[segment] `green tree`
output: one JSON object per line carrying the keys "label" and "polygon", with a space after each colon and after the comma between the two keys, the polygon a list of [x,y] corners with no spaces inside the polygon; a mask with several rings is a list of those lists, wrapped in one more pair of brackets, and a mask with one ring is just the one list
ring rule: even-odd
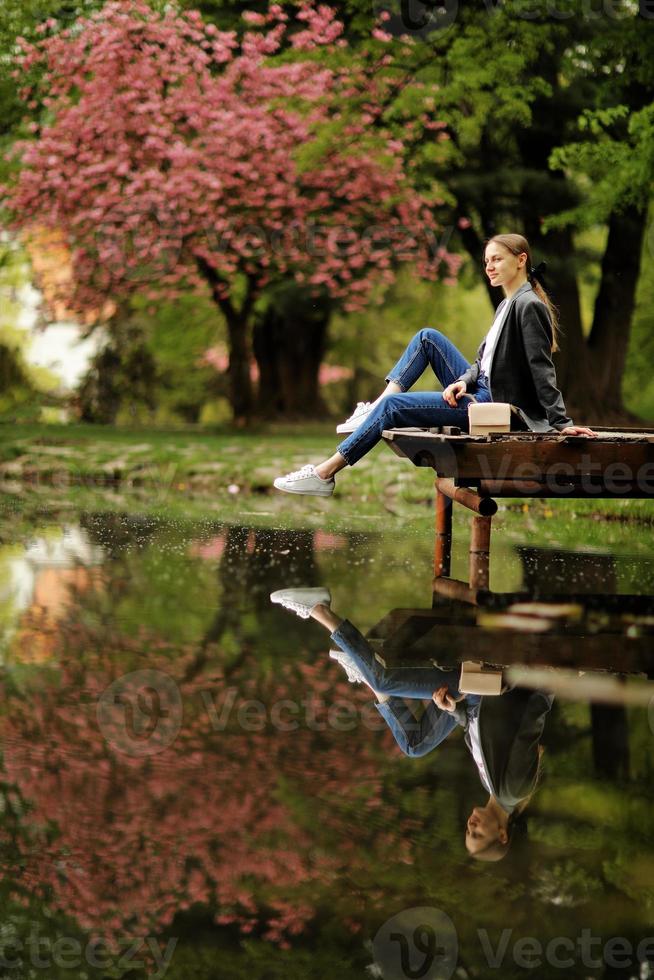
{"label": "green tree", "polygon": [[[561,315],[563,333],[557,369],[571,411],[600,422],[624,418],[621,383],[640,268],[640,257],[652,178],[651,119],[654,90],[654,51],[647,28],[632,3],[614,4],[600,13],[575,0],[550,5],[509,0],[500,4],[475,3],[453,8],[456,17],[440,22],[426,11],[427,27],[410,33],[399,3],[389,0],[388,29],[397,36],[386,44],[391,60],[386,70],[396,75],[394,98],[386,105],[385,121],[394,120],[412,160],[412,176],[418,188],[438,174],[450,195],[452,223],[460,222],[460,240],[484,282],[493,306],[502,298],[485,283],[480,262],[485,238],[500,231],[517,230],[526,233],[537,259],[546,258],[550,267],[548,283]],[[600,276],[591,324],[583,323],[579,281],[589,263],[599,262]],[[599,221],[606,229],[605,243],[599,256],[577,248],[577,232]],[[434,116],[428,98],[436,105],[450,140],[438,144],[425,133],[425,114]],[[357,3],[351,24],[364,31],[365,5]],[[397,38],[402,32],[410,34],[408,42]]]}

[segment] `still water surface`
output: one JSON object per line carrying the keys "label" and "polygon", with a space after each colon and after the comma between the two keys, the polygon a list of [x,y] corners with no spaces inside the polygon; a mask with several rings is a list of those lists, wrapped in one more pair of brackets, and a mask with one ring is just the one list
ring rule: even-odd
{"label": "still water surface", "polygon": [[[409,522],[392,516],[356,532],[347,519],[304,518],[298,507],[294,527],[264,527],[258,517],[183,521],[108,511],[41,515],[27,522],[5,511],[0,545],[1,749],[2,975],[14,977],[326,978],[383,977],[649,977],[654,967],[654,838],[652,764],[654,714],[647,705],[591,705],[579,690],[555,699],[528,751],[543,747],[535,789],[505,858],[493,863],[472,860],[465,846],[466,821],[490,797],[460,726],[423,758],[407,758],[398,748],[366,685],[352,684],[328,651],[335,645],[322,627],[270,602],[270,592],[294,586],[329,587],[332,609],[362,632],[392,639],[395,610],[431,610],[431,517]],[[490,577],[493,591],[595,598],[573,630],[582,657],[587,636],[599,637],[604,667],[640,642],[636,673],[652,675],[647,653],[654,612],[646,607],[654,588],[654,547],[649,526],[533,518],[522,513],[498,517]],[[452,661],[438,636],[447,626],[442,608],[429,642],[439,663]],[[467,559],[459,533],[452,575],[464,579]],[[516,632],[494,629],[498,654],[516,644]]]}

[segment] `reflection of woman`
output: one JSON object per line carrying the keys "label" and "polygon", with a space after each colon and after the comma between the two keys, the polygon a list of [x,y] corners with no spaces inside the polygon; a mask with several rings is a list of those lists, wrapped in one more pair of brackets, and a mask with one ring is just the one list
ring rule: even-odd
{"label": "reflection of woman", "polygon": [[[438,746],[458,725],[465,729],[465,741],[476,763],[482,784],[490,794],[486,807],[476,807],[467,821],[465,845],[471,854],[481,860],[498,860],[507,853],[518,817],[526,807],[537,783],[540,754],[540,740],[553,697],[544,693],[516,688],[496,697],[483,697],[459,693],[459,669],[417,668],[384,669],[365,638],[348,620],[341,618],[332,611],[330,592],[321,588],[279,590],[270,599],[305,619],[310,617],[325,627],[344,655],[338,658],[351,680],[366,683],[377,696],[376,708],[386,722],[402,752],[411,757],[424,756]],[[404,699],[429,700],[423,715],[418,720]]]}
{"label": "reflection of woman", "polygon": [[[397,427],[424,427],[452,425],[468,431],[466,396],[473,396],[479,402],[499,401],[510,403],[520,410],[519,427],[539,431],[553,431],[592,437],[596,434],[586,427],[574,426],[567,414],[558,388],[551,353],[556,350],[556,314],[538,278],[538,270],[532,269],[528,241],[519,234],[495,235],[486,245],[484,258],[486,274],[492,286],[501,286],[505,294],[474,364],[470,365],[448,338],[437,330],[426,328],[417,333],[387,378],[386,388],[373,403],[360,403],[351,417],[337,428],[338,432],[351,433],[338,447],[334,455],[315,466],[310,464],[273,482],[277,489],[293,493],[329,496],[334,492],[334,475],[348,465],[354,465],[379,442],[385,429]],[[411,388],[430,365],[444,388],[443,392],[410,392]]]}
{"label": "reflection of woman", "polygon": [[[376,708],[385,720],[402,752],[411,757],[424,756],[443,741],[462,721],[464,714],[458,703],[463,697],[458,690],[459,670],[443,670],[439,668],[413,668],[386,670],[377,660],[369,644],[358,630],[348,621],[337,616],[330,608],[331,597],[327,589],[283,589],[272,594],[271,599],[304,618],[310,617],[326,628],[333,640],[344,654],[339,660],[351,679],[368,685],[377,697]],[[404,698],[430,701],[421,719],[417,719],[405,703]]]}
{"label": "reflection of woman", "polygon": [[542,750],[540,743],[547,715],[551,708],[553,696],[544,692],[515,688],[498,697],[485,697],[481,699],[476,715],[470,717],[464,738],[476,762],[482,784],[490,794],[486,806],[474,808],[467,822],[466,835],[466,848],[477,859],[489,861],[502,859],[507,852],[519,821],[537,786]]}

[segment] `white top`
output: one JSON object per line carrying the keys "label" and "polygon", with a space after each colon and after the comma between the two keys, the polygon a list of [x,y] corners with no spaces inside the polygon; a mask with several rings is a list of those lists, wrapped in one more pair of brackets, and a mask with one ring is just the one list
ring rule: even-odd
{"label": "white top", "polygon": [[497,308],[493,322],[490,329],[486,335],[484,348],[481,361],[481,370],[490,381],[490,366],[495,347],[505,318],[508,307],[508,298],[506,297]]}
{"label": "white top", "polygon": [[474,760],[477,766],[482,784],[492,796],[493,793],[484,762],[480,742],[478,712],[470,719],[468,730],[470,737],[471,749]]}

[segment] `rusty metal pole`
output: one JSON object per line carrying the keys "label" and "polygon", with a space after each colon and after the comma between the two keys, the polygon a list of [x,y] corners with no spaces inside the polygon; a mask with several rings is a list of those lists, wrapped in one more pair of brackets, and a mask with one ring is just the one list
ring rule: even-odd
{"label": "rusty metal pole", "polygon": [[476,513],[488,517],[492,517],[497,511],[498,507],[496,501],[490,497],[481,495],[473,490],[462,487],[457,487],[452,479],[437,477],[435,483],[437,490],[452,500],[460,503]]}
{"label": "rusty metal pole", "polygon": [[436,492],[435,511],[435,540],[434,563],[434,578],[450,575],[452,534],[452,500],[439,491],[437,486]]}
{"label": "rusty metal pole", "polygon": [[444,598],[474,605],[478,605],[477,591],[469,587],[467,583],[448,577],[434,577],[432,584],[432,591],[434,596],[439,596]]}
{"label": "rusty metal pole", "polygon": [[490,542],[492,517],[474,515],[472,519],[469,558],[469,584],[471,589],[489,589],[490,552]]}

